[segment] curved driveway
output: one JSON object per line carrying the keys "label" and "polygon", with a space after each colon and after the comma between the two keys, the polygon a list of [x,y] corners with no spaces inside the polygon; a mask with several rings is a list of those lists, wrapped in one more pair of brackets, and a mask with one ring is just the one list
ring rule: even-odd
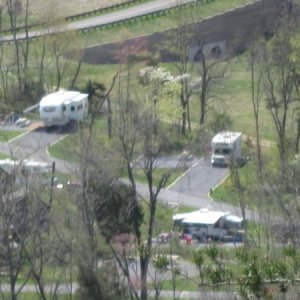
{"label": "curved driveway", "polygon": [[28,132],[24,132],[24,134],[14,139],[7,143],[5,142],[0,142],[0,152],[19,160],[30,159],[37,161],[47,162],[52,163],[54,160],[56,164],[56,169],[62,172],[66,173],[75,172],[76,167],[66,162],[49,156],[46,150],[49,145],[58,141],[66,136],[66,132],[56,132],[46,133],[43,128],[39,128]]}

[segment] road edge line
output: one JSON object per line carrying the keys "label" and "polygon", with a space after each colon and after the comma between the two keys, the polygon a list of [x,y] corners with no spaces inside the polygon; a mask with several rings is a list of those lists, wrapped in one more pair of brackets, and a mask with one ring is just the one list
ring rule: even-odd
{"label": "road edge line", "polygon": [[46,154],[51,157],[53,156],[49,153],[49,147],[50,147],[61,141],[69,135],[67,134],[64,135],[59,138],[59,139],[53,142],[48,144],[45,150]]}
{"label": "road edge line", "polygon": [[169,185],[166,188],[167,190],[171,188],[174,185],[182,178],[193,168],[199,164],[202,159],[203,161],[203,158],[200,159],[200,160],[196,162],[189,168],[184,172]]}
{"label": "road edge line", "polygon": [[226,177],[222,179],[219,183],[212,188],[210,190],[208,193],[208,198],[212,201],[216,201],[211,197],[211,193],[217,188],[221,185],[229,178],[230,174],[230,172]]}
{"label": "road edge line", "polygon": [[30,130],[25,131],[19,135],[7,141],[7,143],[9,143],[13,142],[18,139],[24,136],[32,131],[33,131],[37,128],[31,128],[33,129],[28,129]]}

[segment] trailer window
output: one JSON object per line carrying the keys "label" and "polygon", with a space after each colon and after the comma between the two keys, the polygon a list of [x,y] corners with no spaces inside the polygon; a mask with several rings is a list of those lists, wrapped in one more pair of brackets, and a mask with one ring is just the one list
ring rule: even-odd
{"label": "trailer window", "polygon": [[81,110],[83,107],[82,103],[81,105],[80,103],[77,108],[77,110]]}
{"label": "trailer window", "polygon": [[66,105],[63,105],[63,111],[66,111]]}
{"label": "trailer window", "polygon": [[71,106],[70,110],[73,111],[75,110],[75,107],[73,106]]}
{"label": "trailer window", "polygon": [[48,107],[44,107],[43,110],[45,112],[53,112],[57,109],[56,108],[55,106],[46,106]]}

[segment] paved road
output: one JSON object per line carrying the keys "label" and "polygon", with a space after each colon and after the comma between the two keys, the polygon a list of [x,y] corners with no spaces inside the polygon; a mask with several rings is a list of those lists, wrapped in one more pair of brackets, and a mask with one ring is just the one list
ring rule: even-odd
{"label": "paved road", "polygon": [[[199,292],[177,291],[175,295],[176,295],[176,299],[196,299],[219,300],[217,299],[224,300],[229,300],[240,299],[236,293],[230,292],[212,292],[208,291],[204,292]],[[57,294],[75,294],[79,287],[77,283],[71,284],[61,284],[57,290]],[[164,290],[160,292],[160,299],[173,299],[173,292]],[[36,293],[37,287],[33,285],[27,285],[22,288],[22,292],[31,292]],[[6,292],[10,292],[10,286],[7,284],[3,284],[1,287],[1,291]],[[55,285],[51,286],[45,286],[45,293],[50,293],[54,291]],[[149,297],[155,297],[155,292],[150,290],[149,293]],[[17,285],[16,288],[17,289],[21,287],[20,285]]]}
{"label": "paved road", "polygon": [[0,152],[8,155],[16,159],[22,160],[27,159],[31,159],[37,161],[50,162],[51,164],[54,160],[56,163],[56,169],[62,172],[69,173],[74,170],[76,167],[66,162],[49,156],[46,150],[47,147],[53,143],[65,137],[67,133],[63,132],[54,131],[50,133],[46,133],[43,128],[38,128],[26,133],[13,140],[8,143],[0,142]]}
{"label": "paved road", "polygon": [[[194,157],[190,160],[183,162],[185,161],[180,160],[180,156],[176,155],[165,157],[161,157],[155,161],[155,167],[160,168],[170,168],[187,167],[188,169],[182,176],[168,187],[169,190],[182,194],[205,198],[208,198],[208,193],[218,184],[229,174],[228,168],[212,168],[209,157],[204,158],[200,158]],[[142,165],[142,159],[136,161],[137,165]]]}
{"label": "paved road", "polygon": [[[237,215],[242,215],[239,207],[219,202],[214,202],[209,197],[209,191],[217,185],[228,176],[229,172],[228,168],[214,168],[211,166],[209,158],[203,158],[199,159],[194,157],[192,160],[187,162],[188,170],[176,181],[160,192],[159,197],[160,201],[167,203],[171,206],[178,204],[196,208],[200,208],[209,207],[213,210],[228,211]],[[157,160],[156,167],[175,168],[181,163],[178,156],[170,156],[168,157],[162,157]],[[147,198],[149,194],[147,186],[143,184],[137,184],[138,191],[142,197]],[[247,216],[252,219],[253,217],[253,212],[247,212]]]}
{"label": "paved road", "polygon": [[210,191],[212,189],[224,179],[229,173],[228,168],[213,168],[210,163],[210,158],[203,158],[199,160],[194,160],[192,167],[186,172],[184,176],[179,179],[176,183],[169,187],[170,190],[188,195],[200,197],[207,198]]}
{"label": "paved road", "polygon": [[[209,159],[204,159],[192,158],[194,159],[186,163],[191,167],[187,171],[181,178],[169,187],[161,190],[159,197],[160,201],[171,204],[178,204],[198,208],[209,207],[214,210],[229,211],[234,214],[241,215],[239,207],[234,206],[220,202],[215,202],[209,199],[208,194],[211,189],[226,177],[228,173],[228,169],[224,168],[213,168],[210,166]],[[19,159],[24,159],[29,158],[38,161],[56,162],[56,170],[67,173],[75,172],[78,167],[61,160],[49,156],[46,149],[49,145],[65,137],[67,133],[55,131],[48,133],[41,129],[31,131],[9,143],[0,142],[0,152],[5,153]],[[175,167],[180,163],[178,155],[177,156],[163,157],[158,160],[156,164],[157,167]],[[142,197],[147,198],[149,194],[147,185],[142,184],[137,184],[138,191]],[[247,218],[253,218],[253,212],[248,212]]]}
{"label": "paved road", "polygon": [[[29,38],[45,35],[53,33],[57,33],[67,31],[78,30],[98,26],[110,24],[116,22],[146,14],[153,13],[164,9],[171,8],[176,6],[195,2],[195,0],[158,0],[134,6],[129,8],[99,16],[89,18],[82,20],[69,23],[61,27],[55,27],[46,29],[48,30],[38,31],[31,31],[27,34]],[[0,41],[9,41],[13,39],[11,35],[9,36],[4,36],[0,38]],[[21,33],[16,35],[18,39],[22,39],[26,38],[26,33]]]}

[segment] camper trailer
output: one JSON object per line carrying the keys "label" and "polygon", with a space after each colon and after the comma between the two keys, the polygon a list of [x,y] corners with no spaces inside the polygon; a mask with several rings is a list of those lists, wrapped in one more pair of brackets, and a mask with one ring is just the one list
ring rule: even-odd
{"label": "camper trailer", "polygon": [[49,94],[42,98],[39,106],[40,118],[43,122],[45,127],[58,126],[62,126],[67,124],[71,121],[81,121],[88,116],[88,95],[75,91],[59,91],[54,93]]}
{"label": "camper trailer", "polygon": [[213,137],[211,145],[212,150],[211,161],[212,166],[228,166],[232,162],[239,162],[242,157],[242,134],[239,132],[229,132],[227,131],[219,133]]}

